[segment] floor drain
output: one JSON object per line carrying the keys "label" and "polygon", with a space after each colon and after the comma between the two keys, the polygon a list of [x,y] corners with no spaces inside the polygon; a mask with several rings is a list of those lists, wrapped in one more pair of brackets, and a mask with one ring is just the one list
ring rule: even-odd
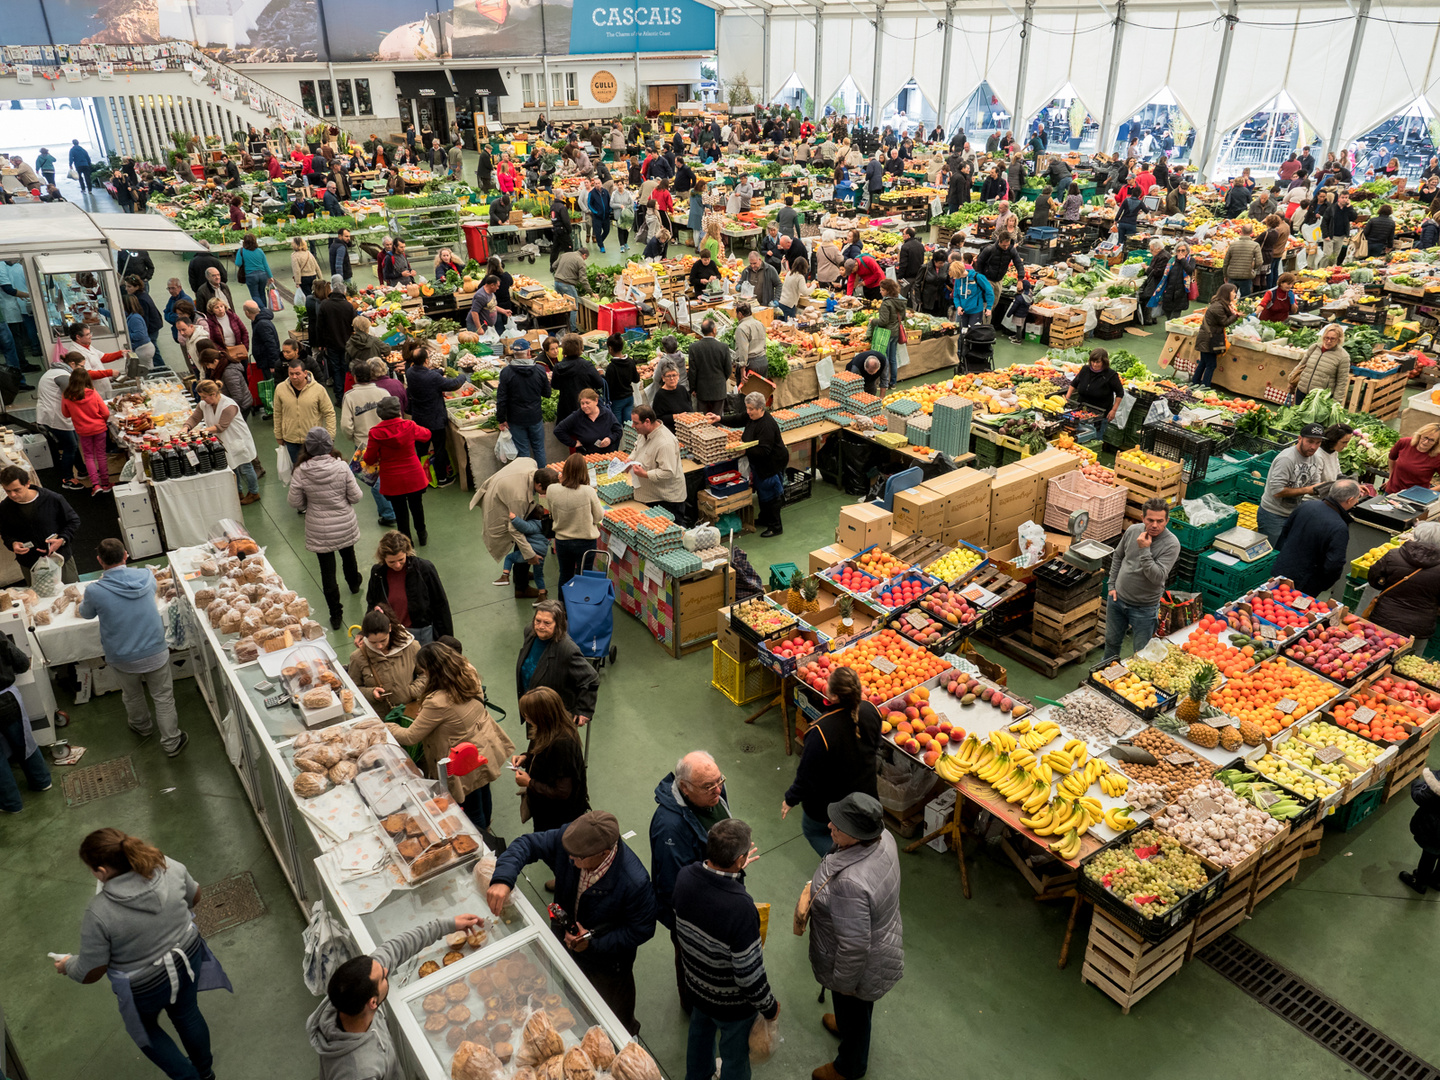
{"label": "floor drain", "polygon": [[1282,967],[1231,934],[1223,935],[1198,955],[1203,962],[1306,1035],[1336,1055],[1362,1075],[1377,1080],[1440,1080],[1440,1070],[1409,1052],[1294,973]]}
{"label": "floor drain", "polygon": [[757,745],[747,742],[741,744],[740,749],[743,754],[752,754],[757,753],[761,750]]}
{"label": "floor drain", "polygon": [[137,787],[139,782],[129,755],[91,766],[74,768],[63,775],[62,788],[67,806],[74,807],[95,801]]}
{"label": "floor drain", "polygon": [[194,909],[195,921],[202,935],[207,937],[257,918],[265,913],[265,905],[257,890],[251,873],[247,871],[201,887],[199,900]]}

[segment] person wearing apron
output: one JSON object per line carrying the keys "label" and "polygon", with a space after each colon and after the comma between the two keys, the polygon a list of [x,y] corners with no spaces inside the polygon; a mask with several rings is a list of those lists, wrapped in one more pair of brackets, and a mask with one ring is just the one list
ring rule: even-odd
{"label": "person wearing apron", "polygon": [[[211,1080],[213,1073],[209,1030],[197,1003],[197,991],[232,987],[219,962],[194,926],[193,911],[200,889],[183,864],[165,857],[156,847],[112,827],[91,832],[81,844],[79,855],[101,884],[82,921],[80,952],[55,957],[56,971],[86,985],[108,976],[127,1032],[145,1055],[173,1080]],[[169,1014],[184,1051],[158,1023],[161,1013]]]}

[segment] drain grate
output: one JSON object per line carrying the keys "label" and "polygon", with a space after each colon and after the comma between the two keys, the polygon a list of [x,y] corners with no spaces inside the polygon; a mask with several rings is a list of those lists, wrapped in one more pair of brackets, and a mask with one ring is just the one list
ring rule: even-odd
{"label": "drain grate", "polygon": [[66,772],[62,780],[62,789],[68,806],[73,807],[93,802],[118,793],[138,787],[138,780],[130,756],[125,756],[87,767],[78,767]]}
{"label": "drain grate", "polygon": [[199,900],[194,909],[196,924],[202,935],[207,937],[260,917],[267,911],[250,872],[246,871],[201,887]]}
{"label": "drain grate", "polygon": [[1204,963],[1362,1074],[1375,1080],[1440,1080],[1440,1071],[1405,1049],[1292,972],[1284,968],[1231,934],[1225,934],[1198,955]]}
{"label": "drain grate", "polygon": [[754,754],[760,752],[760,748],[758,745],[748,742],[743,742],[740,746],[741,753],[746,754]]}

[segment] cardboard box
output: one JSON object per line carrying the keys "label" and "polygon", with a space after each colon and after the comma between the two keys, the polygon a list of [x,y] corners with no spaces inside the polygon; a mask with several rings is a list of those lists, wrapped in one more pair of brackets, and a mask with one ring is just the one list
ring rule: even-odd
{"label": "cardboard box", "polygon": [[1034,567],[1054,557],[1059,551],[1054,544],[1047,541],[1041,557],[1028,567],[1017,567],[1013,560],[1019,556],[1020,552],[1018,540],[1014,540],[999,548],[990,550],[990,556],[1005,574],[1022,581],[1031,581],[1034,577]]}
{"label": "cardboard box", "polygon": [[989,475],[978,470],[966,467],[945,474],[922,484],[943,497],[945,509],[945,523],[948,528],[989,514],[992,481]]}
{"label": "cardboard box", "polygon": [[702,613],[708,616],[723,606],[728,598],[733,595],[733,586],[727,589],[727,568],[717,568],[702,577],[677,583],[676,605],[680,610],[679,617],[684,622]]}
{"label": "cardboard box", "polygon": [[842,627],[838,606],[831,604],[807,615],[805,621],[823,633],[832,638],[851,636],[867,632],[880,617],[857,603],[852,610],[852,626],[848,631]]}
{"label": "cardboard box", "polygon": [[1032,515],[1040,482],[1039,476],[1018,463],[999,468],[991,486],[990,514],[992,521],[1012,518],[1019,514]]}
{"label": "cardboard box", "polygon": [[893,513],[870,503],[858,503],[842,507],[838,516],[837,541],[856,552],[877,544],[889,545],[893,528]]}
{"label": "cardboard box", "polygon": [[991,518],[988,526],[986,542],[983,546],[989,551],[1017,545],[1018,530],[1028,520],[1033,520],[1033,515],[1026,514],[1007,518]]}
{"label": "cardboard box", "polygon": [[959,525],[947,527],[942,534],[941,539],[944,543],[956,545],[963,541],[984,550],[989,548],[989,538],[990,520],[987,516],[968,521]]}
{"label": "cardboard box", "polygon": [[944,529],[947,497],[921,485],[895,493],[893,500],[893,528],[899,532],[937,537]]}
{"label": "cardboard box", "polygon": [[837,543],[809,552],[808,573],[814,574],[855,555],[856,551]]}
{"label": "cardboard box", "polygon": [[1046,491],[1048,480],[1079,468],[1081,463],[1078,457],[1055,448],[1051,448],[1039,454],[1022,460],[1017,464],[1041,477],[1040,490],[1042,499]]}

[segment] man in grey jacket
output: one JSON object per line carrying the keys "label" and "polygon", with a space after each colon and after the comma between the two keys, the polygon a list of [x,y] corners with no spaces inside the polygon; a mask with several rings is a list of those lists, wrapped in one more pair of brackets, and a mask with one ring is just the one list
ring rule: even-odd
{"label": "man in grey jacket", "polygon": [[719,415],[723,413],[728,379],[730,371],[730,358],[728,349],[717,339],[715,322],[707,317],[701,324],[702,337],[689,346],[688,384],[695,394],[700,411]]}
{"label": "man in grey jacket", "polygon": [[763,374],[769,371],[766,353],[766,331],[764,325],[753,317],[751,305],[744,300],[736,302],[735,311],[740,321],[737,326],[731,357],[737,368],[736,382],[742,382],[747,370]]}
{"label": "man in grey jacket", "polygon": [[1127,631],[1133,631],[1135,651],[1143,649],[1153,636],[1157,624],[1158,604],[1165,591],[1168,575],[1176,563],[1181,549],[1178,539],[1168,529],[1169,506],[1164,499],[1154,497],[1144,501],[1142,522],[1127,529],[1112,557],[1103,664],[1117,660]]}
{"label": "man in grey jacket", "polygon": [[327,983],[327,997],[310,1016],[306,1024],[309,1041],[320,1057],[320,1080],[402,1080],[402,1070],[384,1010],[389,988],[389,977],[394,968],[452,931],[465,931],[481,922],[480,915],[462,914],[451,919],[435,919],[381,944],[372,955],[357,956],[339,967]]}

